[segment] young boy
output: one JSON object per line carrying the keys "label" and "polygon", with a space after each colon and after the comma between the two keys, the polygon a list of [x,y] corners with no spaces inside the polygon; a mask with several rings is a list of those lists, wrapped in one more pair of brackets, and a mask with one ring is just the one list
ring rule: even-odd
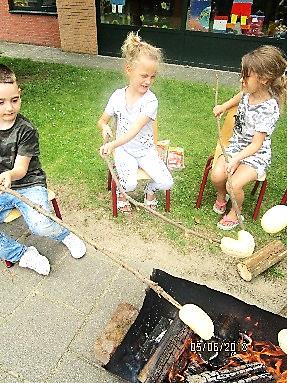
{"label": "young boy", "polygon": [[[17,84],[14,72],[4,65],[0,64],[0,184],[6,187],[14,189],[38,205],[51,212],[46,185],[46,177],[39,160],[39,144],[37,131],[28,120],[19,113],[21,104],[20,91]],[[20,210],[24,219],[32,233],[51,238],[62,243],[67,247],[74,258],[81,258],[86,253],[86,247],[82,240],[50,219],[40,214],[10,194],[0,192],[0,223],[2,223],[11,210],[15,207]],[[0,259],[4,259],[14,263],[19,261],[19,266],[32,269],[41,275],[48,275],[50,271],[50,265],[48,259],[40,254],[34,246],[26,247],[0,231]]]}

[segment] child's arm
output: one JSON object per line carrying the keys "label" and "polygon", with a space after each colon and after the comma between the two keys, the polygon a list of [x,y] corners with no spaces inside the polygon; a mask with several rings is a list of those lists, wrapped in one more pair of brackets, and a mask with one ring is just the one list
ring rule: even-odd
{"label": "child's arm", "polygon": [[232,175],[239,165],[241,160],[254,154],[259,151],[265,139],[266,135],[266,133],[260,132],[256,132],[253,137],[251,144],[250,144],[245,148],[229,159],[229,162],[226,170]]}
{"label": "child's arm", "polygon": [[12,181],[20,180],[22,178],[27,174],[28,169],[31,158],[31,157],[17,155],[15,161],[13,169],[4,172],[0,174],[0,184],[4,186],[5,187],[10,188],[11,186]]}
{"label": "child's arm", "polygon": [[104,112],[98,122],[98,126],[101,130],[104,141],[109,137],[113,137],[113,134],[112,129],[108,124],[111,118],[108,114]]}
{"label": "child's arm", "polygon": [[240,101],[242,96],[242,92],[240,92],[226,102],[220,105],[216,105],[213,109],[213,114],[214,112],[215,117],[218,117],[224,113],[231,108],[238,105]]}
{"label": "child's arm", "polygon": [[116,148],[128,142],[135,137],[144,126],[151,121],[151,118],[146,116],[141,116],[134,122],[132,126],[128,131],[128,132],[124,134],[119,138],[102,146],[100,150],[101,155],[109,155]]}

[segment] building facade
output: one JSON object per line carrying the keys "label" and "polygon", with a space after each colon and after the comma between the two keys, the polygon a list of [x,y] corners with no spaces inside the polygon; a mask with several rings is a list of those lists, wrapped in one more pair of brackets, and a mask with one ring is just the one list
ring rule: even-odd
{"label": "building facade", "polygon": [[146,40],[164,49],[166,61],[181,64],[211,68],[238,70],[240,66],[240,59],[244,53],[263,44],[271,44],[277,46],[287,53],[287,0],[139,0],[0,0],[0,40],[51,46],[70,52],[97,54],[116,56],[120,55],[120,47],[128,32],[140,30],[140,35]]}

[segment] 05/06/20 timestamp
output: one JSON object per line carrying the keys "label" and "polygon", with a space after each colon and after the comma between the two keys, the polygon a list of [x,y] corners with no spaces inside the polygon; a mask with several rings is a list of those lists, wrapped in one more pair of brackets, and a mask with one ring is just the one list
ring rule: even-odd
{"label": "05/06/20 timestamp", "polygon": [[243,342],[244,343],[230,342],[211,342],[205,341],[207,342],[192,342],[190,346],[191,353],[192,352],[228,352],[235,353],[246,352],[248,349],[248,344]]}

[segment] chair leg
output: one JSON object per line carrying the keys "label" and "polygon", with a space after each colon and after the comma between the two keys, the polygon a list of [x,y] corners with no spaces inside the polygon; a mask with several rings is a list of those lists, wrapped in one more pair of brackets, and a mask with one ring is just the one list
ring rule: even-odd
{"label": "chair leg", "polygon": [[108,177],[107,186],[107,190],[109,191],[111,190],[112,176],[110,170],[108,170]]}
{"label": "chair leg", "polygon": [[251,195],[254,195],[256,192],[259,185],[260,181],[256,180],[256,181],[253,188],[251,192]]}
{"label": "chair leg", "polygon": [[114,180],[112,180],[111,183],[111,187],[112,203],[112,209],[113,217],[117,217],[118,216],[117,205],[117,201],[116,184]]}
{"label": "chair leg", "polygon": [[170,208],[171,196],[171,192],[170,190],[166,190],[166,191],[165,195],[166,193],[165,209],[166,212],[170,212]]}
{"label": "chair leg", "polygon": [[58,218],[62,220],[62,218],[58,203],[57,202],[56,198],[54,198],[51,200],[52,204],[52,205],[54,209],[55,213]]}
{"label": "chair leg", "polygon": [[285,205],[287,204],[287,190],[286,190],[284,195],[281,200],[280,204]]}
{"label": "chair leg", "polygon": [[202,180],[201,182],[199,191],[196,203],[196,206],[195,206],[197,209],[201,207],[201,206],[203,195],[207,181],[208,175],[212,167],[212,164],[213,156],[210,156],[207,161],[203,174]]}
{"label": "chair leg", "polygon": [[265,193],[267,186],[267,180],[265,179],[262,183],[262,184],[258,198],[254,211],[253,216],[253,220],[256,220],[258,216],[260,209]]}
{"label": "chair leg", "polygon": [[16,264],[7,260],[4,260],[6,267],[9,268],[13,267],[13,266]]}

